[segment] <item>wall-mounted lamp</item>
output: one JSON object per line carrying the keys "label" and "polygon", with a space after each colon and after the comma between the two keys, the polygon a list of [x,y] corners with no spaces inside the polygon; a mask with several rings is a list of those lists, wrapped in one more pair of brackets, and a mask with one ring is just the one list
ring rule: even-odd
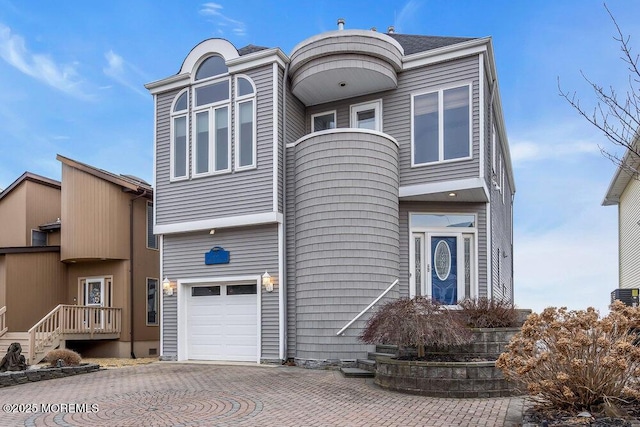
{"label": "wall-mounted lamp", "polygon": [[454,192],[450,192],[448,195],[450,196],[448,197],[456,197],[457,195],[458,194]]}
{"label": "wall-mounted lamp", "polygon": [[174,292],[174,290],[171,282],[166,276],[162,283],[163,287],[163,292],[165,296],[172,296]]}
{"label": "wall-mounted lamp", "polygon": [[210,235],[214,235],[215,233],[215,229],[211,229],[209,233]]}
{"label": "wall-mounted lamp", "polygon": [[262,284],[267,292],[272,292],[274,287],[273,288],[273,283],[271,277],[267,271],[265,271],[265,272],[262,276]]}

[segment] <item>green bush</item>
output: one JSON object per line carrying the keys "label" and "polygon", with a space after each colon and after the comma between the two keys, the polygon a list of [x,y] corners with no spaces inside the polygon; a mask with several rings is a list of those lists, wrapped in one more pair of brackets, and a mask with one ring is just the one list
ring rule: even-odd
{"label": "green bush", "polygon": [[521,330],[511,341],[506,352],[499,356],[496,364],[508,379],[520,381],[530,394],[542,404],[556,409],[577,410],[592,410],[603,404],[609,405],[619,399],[640,397],[638,379],[640,372],[640,347],[636,346],[637,329],[640,324],[640,308],[627,307],[618,301],[611,305],[611,312],[602,319],[594,308],[570,312],[565,308],[547,308],[540,314],[533,314],[528,317]]}
{"label": "green bush", "polygon": [[48,352],[43,360],[51,366],[53,367],[57,365],[58,360],[62,360],[64,366],[78,366],[81,362],[81,356],[77,352],[67,349],[56,349]]}

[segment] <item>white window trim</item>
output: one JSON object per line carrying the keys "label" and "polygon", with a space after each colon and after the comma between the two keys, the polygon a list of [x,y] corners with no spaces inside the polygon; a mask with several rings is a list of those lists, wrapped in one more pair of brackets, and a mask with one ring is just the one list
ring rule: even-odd
{"label": "white window trim", "polygon": [[[161,283],[158,278],[150,277],[146,277],[146,282],[145,280],[146,285],[145,287],[147,299],[145,302],[145,322],[146,326],[159,327],[160,323],[160,300],[162,296],[162,292],[160,291]],[[148,300],[149,280],[156,280],[156,323],[148,323]]]}
{"label": "white window trim", "polygon": [[496,131],[495,124],[493,124],[492,129],[492,170],[493,174],[496,174],[496,154],[497,156],[496,150],[497,142],[496,144],[497,137],[497,133]]}
{"label": "white window trim", "polygon": [[[234,103],[235,111],[234,138],[234,167],[235,171],[242,171],[256,169],[257,167],[257,112],[256,89],[255,84],[249,76],[245,75],[237,75],[234,81],[236,98]],[[252,164],[243,166],[240,166],[240,132],[239,105],[250,101],[253,105],[253,115],[252,138],[253,142],[252,153]],[[238,95],[238,78],[244,78],[252,85],[253,93],[241,96]]]}
{"label": "white window trim", "polygon": [[[411,167],[420,167],[429,165],[450,163],[455,162],[466,161],[473,158],[473,102],[472,91],[473,85],[471,81],[466,83],[443,86],[438,89],[415,93],[411,95],[411,163]],[[464,87],[468,87],[469,103],[469,156],[452,159],[444,159],[444,102],[443,91]],[[415,97],[433,93],[438,93],[438,119],[439,123],[438,160],[424,163],[415,163],[414,119],[415,109]]]}
{"label": "white window trim", "polygon": [[[200,111],[201,110],[226,104],[230,104],[232,92],[231,83],[230,77],[228,76],[221,78],[218,76],[209,80],[204,81],[200,81],[192,86],[191,96],[193,97],[193,110],[196,111],[196,110]],[[197,100],[196,95],[196,89],[206,86],[212,85],[223,82],[228,81],[228,95],[227,99],[211,103],[200,105],[196,105]]]}
{"label": "white window trim", "polygon": [[[197,114],[206,111],[209,113],[208,122],[209,120],[209,142],[208,171],[203,173],[196,173],[196,156],[197,152],[196,148],[197,142],[194,137],[192,144],[192,177],[197,178],[228,173],[231,173],[231,148],[232,144],[231,137],[231,108],[228,102],[224,103],[220,103],[203,108],[198,109],[193,112],[191,121],[192,135],[197,136],[196,121]],[[228,109],[227,125],[228,133],[227,145],[228,143],[227,165],[227,169],[215,170],[215,114],[216,110],[227,107]]]}
{"label": "white window trim", "polygon": [[358,128],[357,123],[357,112],[364,111],[374,109],[375,119],[375,128],[374,130],[382,132],[383,128],[382,113],[382,99],[378,99],[376,100],[358,104],[354,104],[350,106],[350,120],[352,128]]}
{"label": "white window trim", "polygon": [[205,61],[211,57],[216,56],[220,57],[224,60],[226,65],[226,57],[219,53],[214,53],[204,56],[194,64],[191,79],[192,84],[199,84],[204,82],[209,83],[217,79],[228,78],[230,74],[228,70],[228,65],[227,68],[227,72],[225,73],[207,77],[196,81],[197,70],[198,71],[200,67]]}
{"label": "white window trim", "polygon": [[[478,213],[472,212],[457,212],[414,211],[409,213],[409,273],[410,281],[409,298],[415,297],[415,280],[412,276],[415,267],[414,263],[415,257],[412,237],[414,233],[424,233],[425,237],[423,241],[423,259],[427,264],[427,254],[431,252],[427,248],[429,234],[447,235],[448,233],[453,235],[460,236],[458,247],[458,256],[462,249],[462,261],[464,258],[464,249],[463,247],[464,235],[471,235],[473,238],[473,243],[471,249],[471,281],[470,298],[476,298],[479,294],[479,255],[478,248],[479,242]],[[463,227],[459,228],[451,227],[422,227],[413,225],[413,215],[426,215],[424,214],[437,215],[473,215],[475,227]],[[425,294],[431,295],[431,291],[428,286],[429,282],[425,275]],[[460,286],[464,287],[464,280],[463,275],[458,275],[462,278]],[[449,307],[460,307],[457,305]]]}
{"label": "white window trim", "polygon": [[[184,89],[176,95],[172,103],[170,113],[170,182],[188,180],[189,178],[189,120],[189,89]],[[176,177],[175,174],[175,159],[174,155],[175,141],[175,127],[174,122],[176,118],[186,117],[186,126],[185,163],[185,175]],[[182,95],[183,93],[187,93],[187,109],[174,112],[175,105],[177,101]]]}
{"label": "white window trim", "polygon": [[330,115],[333,115],[334,129],[337,128],[337,110],[329,110],[331,111],[326,111],[314,114],[311,115],[311,133],[315,132],[314,121],[315,117]]}

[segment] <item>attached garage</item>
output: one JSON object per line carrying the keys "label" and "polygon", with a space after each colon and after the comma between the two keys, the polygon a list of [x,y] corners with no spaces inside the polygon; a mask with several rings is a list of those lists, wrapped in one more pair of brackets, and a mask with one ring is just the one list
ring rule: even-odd
{"label": "attached garage", "polygon": [[183,289],[185,318],[184,341],[185,359],[194,360],[244,361],[255,362],[260,360],[259,350],[260,346],[259,287],[257,282],[222,282],[216,281],[185,284]]}

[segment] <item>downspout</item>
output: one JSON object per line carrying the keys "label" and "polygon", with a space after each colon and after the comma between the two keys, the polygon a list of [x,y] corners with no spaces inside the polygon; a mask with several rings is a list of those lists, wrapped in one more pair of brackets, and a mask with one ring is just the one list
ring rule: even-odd
{"label": "downspout", "polygon": [[[281,289],[287,290],[287,285],[286,281],[288,269],[287,268],[287,254],[288,250],[287,243],[287,201],[286,196],[287,170],[286,157],[287,135],[287,86],[289,67],[289,62],[286,63],[284,72],[282,90],[283,104],[282,121],[283,137],[282,160],[283,180],[282,184],[283,198],[283,204],[282,208],[283,214],[282,224],[283,232],[283,242],[284,248],[282,256],[283,264],[283,271],[280,273]],[[281,316],[285,321],[283,343],[284,354],[281,356],[284,362],[287,358],[287,349],[288,337],[287,328],[288,324],[287,313],[287,307],[288,303],[286,294],[282,296],[285,302],[283,308],[284,312]]]}
{"label": "downspout", "polygon": [[132,359],[136,359],[134,351],[134,239],[133,241],[134,229],[133,223],[134,215],[134,201],[147,195],[147,190],[143,190],[143,193],[135,197],[130,200],[130,221],[129,238],[130,260],[130,278],[129,276],[130,284],[130,305],[129,309],[130,317],[130,355]]}
{"label": "downspout", "polygon": [[[490,98],[489,109],[490,107],[489,115],[490,135],[492,135],[494,130],[493,115],[493,103],[497,79],[494,78],[491,89]],[[491,254],[488,260],[492,262],[494,255],[494,244],[492,236],[488,236],[490,243],[490,248]],[[493,277],[487,277],[491,281],[490,294],[490,299],[493,300],[494,298],[494,288]],[[494,190],[493,181],[493,169],[491,169],[491,176],[490,183],[491,193],[492,195]],[[493,234],[493,215],[490,215],[490,223],[489,225],[491,234]],[[493,158],[496,154],[492,152],[491,165],[493,165]],[[489,209],[493,209],[493,203],[489,203]],[[489,146],[492,146],[492,141],[489,141]],[[493,268],[491,268],[491,276],[493,275]],[[500,261],[498,258],[498,264]],[[498,277],[498,281],[500,280]]]}

